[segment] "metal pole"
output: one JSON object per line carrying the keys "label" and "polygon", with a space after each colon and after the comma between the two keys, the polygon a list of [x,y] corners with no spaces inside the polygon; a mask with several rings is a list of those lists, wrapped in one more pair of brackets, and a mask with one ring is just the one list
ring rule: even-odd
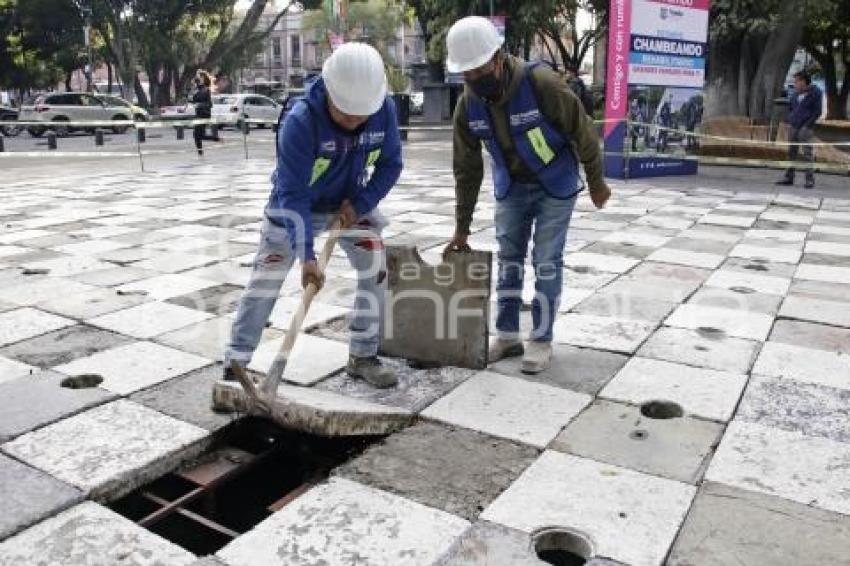
{"label": "metal pole", "polygon": [[494,0],[490,0],[489,3],[489,12],[491,17],[495,15],[494,10]]}
{"label": "metal pole", "polygon": [[92,26],[91,22],[92,16],[92,7],[90,2],[88,7],[84,9],[85,16],[86,20],[84,28],[84,39],[87,51],[86,80],[87,78],[87,92],[93,92],[93,59],[91,41],[91,32]]}

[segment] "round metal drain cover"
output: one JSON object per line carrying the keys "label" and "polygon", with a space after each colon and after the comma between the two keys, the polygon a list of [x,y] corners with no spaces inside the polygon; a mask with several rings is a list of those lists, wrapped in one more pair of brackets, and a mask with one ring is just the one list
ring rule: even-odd
{"label": "round metal drain cover", "polygon": [[684,413],[682,407],[677,403],[666,401],[651,401],[641,405],[641,414],[645,417],[657,420],[664,420],[683,417]]}
{"label": "round metal drain cover", "polygon": [[64,388],[75,389],[95,388],[103,382],[103,377],[97,374],[81,374],[76,376],[72,376],[64,379],[60,382],[60,386]]}
{"label": "round metal drain cover", "polygon": [[545,563],[557,566],[582,566],[593,556],[594,552],[592,545],[587,537],[567,529],[552,528],[541,530],[533,536],[533,548],[537,557]]}

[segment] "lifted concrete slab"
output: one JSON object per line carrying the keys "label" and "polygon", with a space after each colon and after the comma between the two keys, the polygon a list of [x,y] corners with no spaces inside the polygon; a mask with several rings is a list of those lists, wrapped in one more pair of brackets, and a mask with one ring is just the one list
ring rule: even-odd
{"label": "lifted concrete slab", "polygon": [[383,342],[381,347],[383,354],[423,362],[430,362],[459,367],[482,369],[487,365],[488,331],[492,260],[492,252],[480,251],[450,254],[442,264],[435,266],[425,264],[414,247],[389,246],[387,250],[388,290]]}
{"label": "lifted concrete slab", "polygon": [[423,422],[390,437],[337,470],[336,475],[384,490],[472,521],[539,456],[539,451],[531,447],[500,439],[463,428]]}
{"label": "lifted concrete slab", "polygon": [[847,563],[847,550],[850,546],[850,517],[820,510],[784,499],[707,481],[701,488],[668,560],[667,566],[726,566],[730,564],[753,566],[768,564],[772,566],[833,565]]}
{"label": "lifted concrete slab", "polygon": [[[414,417],[413,413],[405,410],[351,398],[340,394],[309,387],[280,385],[277,392],[277,410],[287,415],[287,420],[295,430],[325,436],[384,435],[395,432],[409,425]],[[269,413],[252,405],[239,382],[218,381],[213,388],[213,406],[216,411],[248,413],[258,416],[269,417]]]}
{"label": "lifted concrete slab", "polygon": [[135,340],[113,332],[85,325],[75,325],[11,345],[0,349],[0,355],[42,368],[50,368],[92,355],[96,353],[133,342]]}

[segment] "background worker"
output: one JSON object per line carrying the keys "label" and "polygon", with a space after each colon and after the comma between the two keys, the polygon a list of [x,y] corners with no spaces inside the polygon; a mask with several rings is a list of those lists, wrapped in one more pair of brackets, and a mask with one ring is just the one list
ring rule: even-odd
{"label": "background worker", "polygon": [[[469,249],[467,240],[484,173],[481,149],[484,144],[492,157],[496,203],[495,224],[499,250],[497,338],[490,347],[489,358],[493,362],[506,357],[523,355],[522,370],[528,373],[538,373],[550,366],[552,329],[562,290],[563,256],[566,234],[580,185],[578,159],[584,164],[592,200],[597,207],[603,207],[611,193],[603,178],[603,163],[595,128],[579,100],[559,76],[546,68],[529,64],[500,51],[504,40],[489,20],[470,16],[454,24],[447,35],[448,71],[462,73],[467,84],[454,113],[454,172],[456,183],[456,232],[445,252]],[[533,328],[528,345],[524,347],[519,335],[519,319],[525,259],[529,242],[533,238],[532,263],[536,273],[535,294],[532,306]]]}
{"label": "background worker", "polygon": [[350,355],[346,372],[377,387],[389,387],[397,383],[393,372],[382,366],[377,356],[383,313],[386,271],[384,246],[380,234],[386,222],[376,207],[398,180],[402,169],[402,153],[394,103],[387,96],[387,82],[382,58],[374,48],[361,43],[349,43],[339,47],[325,63],[321,77],[308,86],[306,94],[286,116],[277,136],[277,167],[272,179],[273,189],[265,211],[260,244],[250,281],[240,304],[225,357],[225,379],[235,379],[229,363],[234,360],[244,367],[248,365],[286,277],[296,258],[302,262],[302,283],[305,288],[311,282],[321,288],[322,280],[314,250],[314,234],[327,229],[338,213],[344,223],[339,242],[358,274],[357,292],[351,324]]}
{"label": "background worker", "polygon": [[[822,114],[822,100],[823,94],[819,88],[811,83],[811,76],[805,72],[797,72],[794,77],[794,91],[791,96],[790,102],[791,108],[788,120],[790,127],[789,141],[793,143],[789,148],[789,161],[795,162],[801,152],[804,161],[810,165],[806,170],[806,177],[804,188],[809,189],[814,188],[815,184],[813,165],[815,160],[813,145],[806,145],[813,138],[813,127]],[[775,184],[779,185],[794,185],[795,169],[793,165],[787,169],[783,178]]]}
{"label": "background worker", "polygon": [[[195,89],[191,95],[189,101],[194,104],[196,119],[207,120],[211,118],[212,103],[211,94],[211,88],[212,80],[210,76],[207,72],[200,70],[194,79]],[[217,141],[221,141],[217,135],[209,137],[206,133],[206,124],[196,124],[193,129],[193,136],[198,155],[203,155],[203,140]]]}

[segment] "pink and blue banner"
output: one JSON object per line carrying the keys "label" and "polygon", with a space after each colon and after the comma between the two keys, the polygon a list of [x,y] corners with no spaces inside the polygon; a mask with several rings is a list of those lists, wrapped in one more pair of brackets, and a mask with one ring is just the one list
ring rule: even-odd
{"label": "pink and blue banner", "polygon": [[[686,156],[698,144],[693,134],[702,116],[702,91],[705,81],[710,0],[610,0],[610,7],[606,91],[606,122],[604,130],[607,175],[618,178],[696,173],[696,161]],[[627,117],[636,125],[629,126],[625,122]],[[622,154],[629,151],[629,159]]]}

